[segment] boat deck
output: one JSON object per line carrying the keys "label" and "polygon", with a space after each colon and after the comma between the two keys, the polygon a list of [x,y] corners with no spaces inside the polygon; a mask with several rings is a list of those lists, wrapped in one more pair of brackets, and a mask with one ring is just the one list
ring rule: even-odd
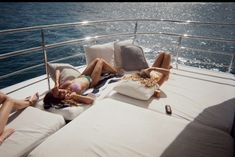
{"label": "boat deck", "polygon": [[[220,119],[220,123],[218,120],[213,122],[216,128],[217,123],[219,123],[227,125],[231,125],[233,122],[231,121],[235,112],[235,78],[234,74],[210,71],[191,67],[184,66],[180,66],[178,70],[174,69],[171,70],[171,74],[169,80],[164,83],[161,88],[161,98],[156,98],[152,97],[149,101],[143,101],[131,98],[117,93],[113,88],[117,82],[108,85],[108,87],[103,90],[100,95],[96,100],[97,101],[107,98],[111,98],[116,100],[121,101],[158,112],[165,114],[165,105],[170,105],[172,109],[172,116],[185,119],[189,121],[198,120],[207,123],[206,121],[212,121],[215,119],[213,117]],[[43,104],[42,100],[44,95],[48,89],[47,80],[44,80],[37,83],[10,94],[9,95],[15,98],[20,99],[33,94],[33,93],[38,92],[40,93],[40,102],[35,106],[43,110]],[[40,76],[24,82],[2,89],[1,91],[6,93],[17,87],[22,86],[26,83],[33,82],[40,79],[46,76]],[[231,131],[231,128],[228,128],[228,126],[224,126],[223,130],[227,131]],[[78,69],[82,72],[85,67],[81,67]],[[51,88],[54,84],[51,79]],[[229,121],[225,124],[226,119]],[[221,113],[222,110],[225,113]]]}

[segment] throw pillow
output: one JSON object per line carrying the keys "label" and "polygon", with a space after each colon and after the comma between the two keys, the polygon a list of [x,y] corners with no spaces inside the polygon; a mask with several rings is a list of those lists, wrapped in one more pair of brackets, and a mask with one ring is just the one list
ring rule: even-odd
{"label": "throw pillow", "polygon": [[143,50],[141,47],[136,45],[131,44],[129,45],[121,46],[121,58],[122,68],[127,71],[141,70],[142,69],[148,68],[148,64],[145,58]]}
{"label": "throw pillow", "polygon": [[48,111],[52,112],[53,113],[58,114],[63,116],[65,120],[72,120],[82,113],[84,111],[89,107],[89,105],[85,105],[83,106],[77,106],[67,107],[59,109],[58,109],[51,107]]}
{"label": "throw pillow", "polygon": [[103,44],[97,45],[99,44],[90,46],[84,46],[86,61],[87,64],[90,64],[94,59],[98,58],[102,58],[106,61],[112,65],[114,65],[114,48],[113,44],[115,43],[111,42],[109,43]]}
{"label": "throw pillow", "polygon": [[67,80],[71,80],[80,76],[81,74],[75,67],[69,64],[65,63],[47,63],[48,70],[49,74],[54,82],[55,80],[55,72],[58,68],[60,71],[60,81],[59,83],[61,84]]}
{"label": "throw pillow", "polygon": [[136,99],[143,100],[147,100],[153,95],[155,90],[158,89],[158,86],[147,87],[144,85],[137,81],[129,80],[121,80],[113,89],[119,93]]}
{"label": "throw pillow", "polygon": [[121,58],[121,46],[123,46],[127,45],[132,44],[133,40],[129,40],[131,39],[127,40],[126,40],[114,42],[114,65],[117,67],[122,67]]}

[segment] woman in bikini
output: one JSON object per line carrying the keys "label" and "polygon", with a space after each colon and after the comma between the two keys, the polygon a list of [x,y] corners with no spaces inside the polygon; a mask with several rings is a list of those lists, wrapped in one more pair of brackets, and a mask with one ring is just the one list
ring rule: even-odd
{"label": "woman in bikini", "polygon": [[53,89],[47,93],[43,100],[44,102],[44,108],[46,109],[50,108],[53,104],[64,103],[68,103],[73,105],[77,105],[80,103],[88,104],[92,104],[94,100],[94,96],[90,94],[86,96],[83,95],[83,92],[89,88],[96,86],[100,79],[102,74],[107,73],[114,74],[118,74],[119,71],[103,59],[101,58],[96,58],[89,64],[79,77],[72,80],[67,80],[61,84],[59,84],[60,75],[60,71],[56,69],[56,74],[55,85]]}
{"label": "woman in bikini", "polygon": [[39,99],[39,94],[37,93],[30,97],[28,97],[24,100],[17,100],[12,98],[1,92],[0,93],[0,144],[2,144],[2,142],[14,132],[14,129],[10,128],[5,128],[7,122],[10,114],[13,110],[18,110],[23,109],[29,106],[34,106],[37,102]]}
{"label": "woman in bikini", "polygon": [[171,57],[170,53],[165,52],[161,51],[158,56],[152,66],[153,67],[150,67],[141,71],[139,74],[141,75],[139,76],[155,79],[157,80],[157,84],[160,86],[166,81],[168,80],[170,72],[171,67],[172,69],[171,62]]}
{"label": "woman in bikini", "polygon": [[160,52],[158,56],[152,66],[152,67],[147,68],[142,70],[139,72],[138,72],[126,77],[123,78],[136,81],[139,81],[147,87],[151,87],[152,86],[157,85],[161,86],[164,82],[168,80],[170,72],[171,67],[172,69],[171,62],[171,57],[170,53],[164,52]]}

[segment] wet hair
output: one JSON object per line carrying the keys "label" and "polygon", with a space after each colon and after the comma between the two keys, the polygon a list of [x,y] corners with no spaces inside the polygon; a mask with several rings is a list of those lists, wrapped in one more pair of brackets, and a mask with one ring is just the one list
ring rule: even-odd
{"label": "wet hair", "polygon": [[61,101],[64,99],[54,97],[52,93],[52,91],[49,91],[45,96],[43,100],[44,104],[43,105],[44,109],[48,109],[53,106],[59,105],[60,104],[65,104]]}

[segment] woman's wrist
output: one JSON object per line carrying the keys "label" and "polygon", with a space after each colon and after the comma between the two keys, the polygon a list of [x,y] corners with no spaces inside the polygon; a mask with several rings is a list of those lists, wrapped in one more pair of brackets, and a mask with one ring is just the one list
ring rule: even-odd
{"label": "woman's wrist", "polygon": [[55,86],[59,88],[59,82],[57,80],[55,83]]}

